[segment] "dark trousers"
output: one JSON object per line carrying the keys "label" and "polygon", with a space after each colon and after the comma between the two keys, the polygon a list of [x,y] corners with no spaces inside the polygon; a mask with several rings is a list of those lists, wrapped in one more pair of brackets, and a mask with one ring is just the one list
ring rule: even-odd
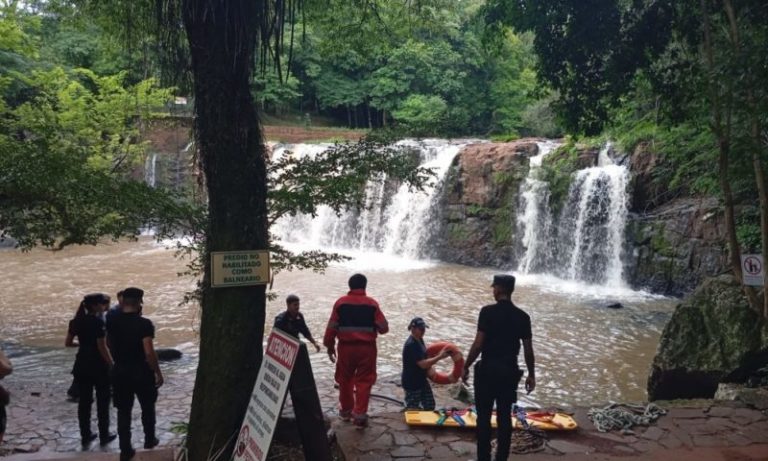
{"label": "dark trousers", "polygon": [[155,405],[158,396],[158,392],[154,382],[154,376],[150,370],[133,373],[116,371],[114,381],[115,402],[118,412],[118,425],[119,445],[121,451],[130,451],[132,447],[131,438],[131,425],[134,396],[138,399],[142,412],[141,419],[146,440],[151,440],[155,438],[155,426],[156,422]]}
{"label": "dark trousers", "polygon": [[98,427],[99,437],[104,438],[109,436],[110,416],[110,390],[108,373],[105,369],[102,373],[83,373],[75,375],[75,381],[79,395],[78,406],[78,419],[81,437],[84,438],[90,437],[92,433],[91,426],[91,410],[92,408],[94,389],[96,394],[96,400]]}
{"label": "dark trousers", "polygon": [[477,413],[477,461],[491,461],[491,418],[495,401],[496,405],[497,437],[497,446],[496,461],[506,461],[510,451],[512,429],[511,414],[512,405],[517,401],[517,387],[520,377],[519,371],[515,370],[513,374],[505,372],[501,373],[483,366],[482,362],[475,366],[474,377],[475,402]]}

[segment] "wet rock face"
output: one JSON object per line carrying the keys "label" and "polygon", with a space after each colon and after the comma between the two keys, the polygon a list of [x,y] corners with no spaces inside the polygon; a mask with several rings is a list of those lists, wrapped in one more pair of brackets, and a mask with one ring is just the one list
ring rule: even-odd
{"label": "wet rock face", "polygon": [[629,250],[626,271],[628,280],[633,287],[648,289],[657,293],[679,296],[690,292],[706,277],[716,276],[728,270],[727,251],[725,240],[724,216],[715,198],[678,198],[645,214],[631,214],[628,219],[626,237]]}
{"label": "wet rock face", "polygon": [[748,305],[739,285],[730,275],[708,279],[676,309],[664,330],[648,381],[648,400],[659,400],[689,398],[712,398],[720,382],[744,382],[758,370],[768,364],[768,324]]}
{"label": "wet rock face", "polygon": [[660,167],[662,163],[660,156],[649,147],[647,143],[640,143],[634,150],[629,157],[629,166],[633,177],[631,185],[631,202],[629,205],[632,212],[643,213],[664,203],[664,201],[669,199],[668,195],[668,184],[661,181],[654,181],[654,169]]}
{"label": "wet rock face", "polygon": [[439,194],[439,203],[432,218],[439,222],[428,246],[433,254],[429,256],[449,262],[471,265],[490,265],[498,267],[507,267],[514,264],[515,219],[518,203],[518,191],[528,172],[529,163],[528,159],[538,153],[538,146],[534,140],[522,140],[510,143],[493,143],[469,145],[457,155]]}

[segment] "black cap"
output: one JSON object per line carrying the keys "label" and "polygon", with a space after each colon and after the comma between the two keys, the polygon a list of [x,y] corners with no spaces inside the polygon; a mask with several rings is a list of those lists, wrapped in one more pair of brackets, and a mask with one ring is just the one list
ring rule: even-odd
{"label": "black cap", "polygon": [[428,326],[424,320],[420,317],[416,317],[411,320],[411,321],[408,326],[409,330],[416,327],[424,329],[428,328]]}
{"label": "black cap", "polygon": [[509,291],[510,293],[514,291],[515,285],[515,277],[511,275],[504,274],[502,275],[494,275],[493,282],[491,287],[495,286],[499,286]]}
{"label": "black cap", "polygon": [[83,300],[86,304],[91,305],[102,304],[110,302],[109,296],[103,293],[92,293],[84,296]]}
{"label": "black cap", "polygon": [[367,285],[367,278],[362,274],[357,273],[351,276],[348,283],[350,289],[365,289]]}
{"label": "black cap", "polygon": [[291,303],[300,301],[300,299],[297,295],[293,294],[289,294],[286,298],[286,303]]}
{"label": "black cap", "polygon": [[143,301],[144,290],[134,287],[130,287],[123,290],[123,299],[134,299],[139,301]]}

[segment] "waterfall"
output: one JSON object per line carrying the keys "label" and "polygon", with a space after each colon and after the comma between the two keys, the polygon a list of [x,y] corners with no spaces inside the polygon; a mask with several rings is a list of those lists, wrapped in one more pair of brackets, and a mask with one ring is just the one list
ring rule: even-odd
{"label": "waterfall", "polygon": [[517,216],[517,226],[524,251],[518,266],[518,271],[525,273],[532,272],[535,268],[534,263],[539,262],[547,244],[546,240],[540,237],[549,235],[552,222],[549,200],[550,195],[547,183],[539,179],[539,172],[544,158],[561,144],[550,141],[537,143],[539,148],[538,154],[529,159],[529,172],[520,189],[521,204],[520,208],[521,212]]}
{"label": "waterfall", "polygon": [[538,168],[544,156],[551,151],[552,147],[540,145],[540,154],[532,159],[528,177],[521,187],[521,212],[518,218],[518,229],[524,252],[519,261],[518,270],[523,273],[547,272],[565,279],[618,286],[624,286],[622,255],[627,212],[629,172],[626,167],[614,164],[608,154],[612,145],[606,144],[599,154],[596,166],[574,172],[568,194],[559,216],[555,219],[549,207],[549,190],[547,184],[538,179]]}
{"label": "waterfall", "polygon": [[[394,184],[385,177],[370,181],[366,186],[364,208],[358,211],[350,210],[338,214],[324,205],[318,209],[316,216],[299,215],[280,219],[274,227],[275,233],[282,241],[317,248],[331,248],[342,251],[349,250],[397,255],[415,259],[422,257],[424,241],[430,229],[429,214],[441,182],[447,173],[453,160],[464,144],[434,139],[420,141],[407,140],[398,142],[396,146],[417,151],[421,162],[420,166],[433,169],[437,177],[422,191],[411,191],[407,185]],[[298,144],[291,146],[284,146],[276,148],[274,154],[277,158],[289,151],[299,157],[318,155],[331,146]]]}
{"label": "waterfall", "polygon": [[144,174],[145,178],[145,183],[151,187],[156,187],[156,173],[157,153],[153,153],[148,155],[145,162],[145,169]]}

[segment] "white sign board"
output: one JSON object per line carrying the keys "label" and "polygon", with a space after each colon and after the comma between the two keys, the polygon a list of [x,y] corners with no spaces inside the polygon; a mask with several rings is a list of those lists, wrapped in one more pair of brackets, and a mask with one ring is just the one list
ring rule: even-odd
{"label": "white sign board", "polygon": [[235,448],[233,461],[262,461],[266,459],[269,448],[282,407],[288,386],[290,377],[299,349],[299,341],[283,332],[274,328],[267,341],[267,345],[260,369],[255,383],[250,402]]}
{"label": "white sign board", "polygon": [[745,285],[754,286],[763,286],[764,278],[764,264],[762,256],[754,254],[752,255],[742,255],[741,260],[744,283]]}
{"label": "white sign board", "polygon": [[265,284],[269,282],[270,269],[269,264],[269,252],[265,250],[255,250],[253,251],[239,251],[211,252],[211,284],[213,288]]}

